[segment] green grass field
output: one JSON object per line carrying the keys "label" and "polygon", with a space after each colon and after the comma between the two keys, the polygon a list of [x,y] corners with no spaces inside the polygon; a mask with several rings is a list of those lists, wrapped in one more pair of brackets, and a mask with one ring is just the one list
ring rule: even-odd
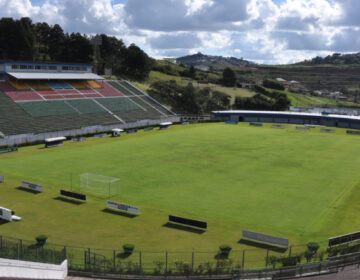
{"label": "green grass field", "polygon": [[[328,237],[359,230],[360,212],[359,200],[360,196],[360,136],[346,135],[344,130],[338,129],[335,134],[321,133],[317,127],[309,131],[296,131],[292,125],[285,129],[276,129],[267,124],[263,127],[251,127],[246,123],[235,125],[218,123],[184,126],[174,126],[164,131],[140,132],[123,136],[119,138],[91,139],[81,143],[66,142],[64,146],[44,150],[42,145],[19,148],[19,152],[0,155],[0,174],[5,175],[6,183],[0,185],[1,190],[0,205],[14,210],[24,220],[0,225],[0,234],[19,238],[32,239],[39,234],[47,234],[51,242],[72,246],[104,248],[120,248],[125,243],[134,243],[137,249],[156,251],[189,251],[194,250],[216,251],[220,244],[228,243],[236,250],[253,248],[239,243],[242,228],[289,238],[292,245],[315,241],[325,242]],[[140,207],[141,215],[134,218],[104,212],[106,198],[90,196],[86,204],[79,205],[59,200],[58,193],[60,188],[69,189],[71,173],[74,187],[79,183],[79,174],[87,172],[121,178],[121,194],[112,199]],[[202,234],[166,227],[168,213],[208,221],[208,230]],[[45,185],[45,193],[36,194],[18,189],[21,179]]]}

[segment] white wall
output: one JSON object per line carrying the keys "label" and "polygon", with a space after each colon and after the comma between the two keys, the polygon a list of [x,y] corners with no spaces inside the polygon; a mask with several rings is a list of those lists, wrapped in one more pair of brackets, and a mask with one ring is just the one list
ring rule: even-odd
{"label": "white wall", "polygon": [[14,260],[0,258],[0,278],[12,278],[35,279],[66,279],[68,271],[67,264],[67,259],[60,265],[49,264],[30,262]]}

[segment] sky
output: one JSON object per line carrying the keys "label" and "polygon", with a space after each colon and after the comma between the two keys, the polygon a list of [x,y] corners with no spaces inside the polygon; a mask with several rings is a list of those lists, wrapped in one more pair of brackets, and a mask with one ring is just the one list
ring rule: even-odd
{"label": "sky", "polygon": [[360,51],[360,0],[0,0],[0,17],[11,17],[16,18],[29,17],[35,22],[47,22],[52,25],[60,24],[66,32],[78,32],[91,35],[102,33],[122,39],[127,45],[133,43],[139,46],[154,58],[177,57],[201,52],[210,55],[231,56],[265,64],[285,64],[299,61],[317,56],[325,56],[335,52],[348,53]]}

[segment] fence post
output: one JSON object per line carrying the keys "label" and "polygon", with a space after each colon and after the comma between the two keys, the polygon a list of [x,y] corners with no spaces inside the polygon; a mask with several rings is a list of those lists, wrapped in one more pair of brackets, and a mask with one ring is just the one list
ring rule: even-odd
{"label": "fence post", "polygon": [[20,247],[18,242],[17,245],[17,258],[19,261],[19,247]]}
{"label": "fence post", "polygon": [[0,249],[2,249],[2,244],[3,244],[2,240],[2,236],[0,236]]}
{"label": "fence post", "polygon": [[267,248],[266,259],[266,269],[268,267],[268,263],[269,253],[269,248]]}
{"label": "fence post", "polygon": [[20,249],[19,247],[20,252],[19,250],[19,256],[21,260],[23,257],[23,252],[22,239],[19,239],[19,243]]}
{"label": "fence post", "polygon": [[113,250],[113,267],[115,273],[116,270],[116,250]]}
{"label": "fence post", "polygon": [[289,249],[289,253],[288,257],[290,258],[291,256],[292,247],[291,245]]}
{"label": "fence post", "polygon": [[141,274],[143,270],[142,269],[142,252],[140,249],[139,254],[139,260],[140,272]]}
{"label": "fence post", "polygon": [[195,254],[193,250],[192,255],[192,274],[194,271],[194,260]]}
{"label": "fence post", "polygon": [[166,250],[165,257],[165,274],[167,274],[168,270],[168,253]]}
{"label": "fence post", "polygon": [[244,271],[245,261],[245,249],[243,250],[242,261],[242,268]]}
{"label": "fence post", "polygon": [[67,248],[68,247],[64,246],[63,253],[63,260],[66,260],[67,258]]}

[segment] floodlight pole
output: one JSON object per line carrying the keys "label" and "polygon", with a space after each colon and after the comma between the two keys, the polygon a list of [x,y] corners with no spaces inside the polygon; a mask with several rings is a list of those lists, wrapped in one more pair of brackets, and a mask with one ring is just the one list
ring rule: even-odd
{"label": "floodlight pole", "polygon": [[93,59],[94,69],[94,73],[98,74],[97,73],[97,64],[98,62],[96,56],[97,47],[101,45],[102,44],[102,40],[101,36],[97,35],[93,37],[92,38],[90,42],[93,45],[94,49]]}

